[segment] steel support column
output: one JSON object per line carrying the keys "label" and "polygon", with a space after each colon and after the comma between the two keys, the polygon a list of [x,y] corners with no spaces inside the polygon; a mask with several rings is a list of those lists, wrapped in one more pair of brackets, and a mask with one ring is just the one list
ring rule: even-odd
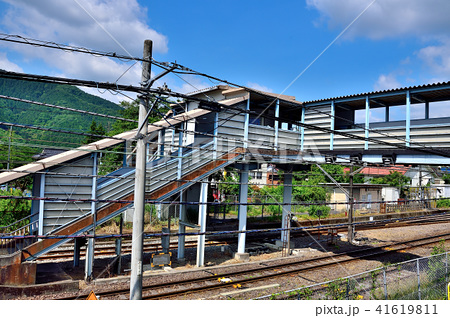
{"label": "steel support column", "polygon": [[165,151],[164,147],[165,135],[165,129],[161,129],[158,133],[158,151],[157,149],[158,156],[159,158],[164,157],[164,153]]}
{"label": "steel support column", "polygon": [[[92,190],[91,200],[92,198],[91,207],[91,213],[93,220],[93,229],[89,233],[95,236],[95,230],[97,221],[96,216],[96,203],[97,195],[96,197],[97,181],[97,162],[98,154],[94,153],[92,156],[93,163],[92,176],[93,174],[92,183]],[[88,238],[86,254],[85,261],[85,280],[90,282],[93,278],[94,255],[95,245],[95,238],[93,237]]]}
{"label": "steel support column", "polygon": [[213,148],[213,160],[217,159],[218,143],[218,137],[219,117],[218,112],[216,112],[214,116],[214,129]]}
{"label": "steel support column", "polygon": [[366,137],[365,145],[364,149],[366,150],[369,149],[369,141],[367,140],[369,137],[369,132],[370,108],[370,103],[369,98],[370,97],[366,96],[365,109],[365,139]]}
{"label": "steel support column", "polygon": [[249,126],[249,122],[250,120],[249,113],[248,113],[250,109],[250,91],[248,94],[248,98],[246,108],[246,112],[244,116],[245,120],[244,118],[244,140],[243,144],[244,148],[247,148],[248,146]]}
{"label": "steel support column", "polygon": [[[304,126],[301,126],[301,148],[300,148],[302,152],[304,149],[304,136],[305,130]],[[302,107],[302,110],[301,123],[305,123],[305,107]]]}
{"label": "steel support column", "polygon": [[[292,206],[291,207],[292,197],[292,173],[285,173],[284,175],[283,190],[283,197],[282,218],[282,229],[286,229],[290,227],[290,223],[286,223],[286,216],[290,214]],[[281,239],[283,242],[283,233],[281,233]]]}
{"label": "steel support column", "polygon": [[411,111],[410,92],[411,91],[407,90],[406,95],[406,119],[405,134],[406,146],[410,147],[410,127],[411,115]]}
{"label": "steel support column", "polygon": [[[199,201],[199,217],[198,221],[200,226],[200,232],[202,233],[206,231],[207,209],[207,205],[208,183],[205,179],[201,184],[200,196]],[[197,253],[197,258],[196,262],[198,268],[204,266],[204,261],[205,239],[205,234],[203,234],[198,236]]]}
{"label": "steel support column", "polygon": [[[179,143],[178,152],[177,175],[177,179],[181,181],[182,175],[182,160],[183,150],[182,145],[183,147],[183,132],[181,129],[178,134],[178,145]],[[185,235],[180,235],[178,239],[178,254],[177,258],[182,261],[185,257]],[[179,225],[179,233],[184,233],[186,228],[182,222],[186,222],[186,205],[181,203],[180,208],[180,215],[179,220],[181,221]],[[186,193],[182,190],[180,193],[180,202],[185,201],[186,197]],[[181,123],[181,128],[183,128],[183,123]]]}
{"label": "steel support column", "polygon": [[81,246],[86,244],[84,243],[86,243],[84,238],[75,238],[74,241],[74,254],[73,263],[73,267],[77,267],[79,266],[80,256]]}
{"label": "steel support column", "polygon": [[[43,200],[39,200],[39,216],[38,231],[38,235],[44,235],[44,209],[45,201]],[[41,174],[40,181],[40,190],[39,188],[40,197],[45,197],[45,185],[46,179],[45,181],[46,176],[45,174]],[[40,242],[43,239],[39,239]]]}
{"label": "steel support column", "polygon": [[[333,132],[335,128],[335,104],[334,100],[332,101],[331,102],[331,106],[330,113],[331,111],[330,122],[330,128]],[[330,150],[333,150],[334,146],[334,134],[332,131],[330,134]]]}
{"label": "steel support column", "polygon": [[279,119],[278,121],[280,109],[279,103],[279,99],[276,100],[275,111],[275,118],[276,118],[274,122],[274,144],[275,150],[278,146],[279,132]]}
{"label": "steel support column", "polygon": [[[247,209],[248,187],[248,170],[249,168],[247,164],[245,164],[242,169],[240,173],[239,199],[239,203],[238,220],[239,223],[238,228],[239,231],[246,231],[247,215]],[[237,253],[245,253],[245,249],[246,233],[238,233],[238,248]]]}
{"label": "steel support column", "polygon": [[[177,258],[182,261],[185,257],[185,235],[183,235],[185,232],[186,226],[182,223],[186,221],[186,205],[184,204],[180,204],[179,207],[179,221],[180,219],[179,226],[179,234],[181,234],[178,238],[178,249]],[[185,196],[186,196],[184,191],[180,191],[180,203],[183,203],[185,200]]]}
{"label": "steel support column", "polygon": [[[93,279],[94,251],[95,247],[95,243],[94,238],[88,238],[87,243],[85,261],[85,281],[89,282]],[[91,235],[95,235],[95,233],[93,230],[88,233]]]}
{"label": "steel support column", "polygon": [[131,146],[131,141],[128,140],[124,142],[124,150],[123,161],[123,165],[124,167],[128,167],[132,166]]}
{"label": "steel support column", "polygon": [[[184,143],[183,140],[184,137],[183,132],[181,129],[179,132],[179,140],[178,155],[177,174],[177,179],[180,180],[182,176],[182,165],[183,147],[182,147]],[[181,128],[183,128],[183,123],[181,123]]]}

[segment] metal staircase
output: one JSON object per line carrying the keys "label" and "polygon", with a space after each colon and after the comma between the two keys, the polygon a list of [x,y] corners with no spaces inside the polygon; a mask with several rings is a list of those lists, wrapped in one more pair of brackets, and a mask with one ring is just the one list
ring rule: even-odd
{"label": "metal staircase", "polygon": [[[35,201],[31,210],[39,215],[38,220],[33,222],[34,227],[39,229],[38,234],[43,235],[80,235],[93,229],[94,223],[98,225],[107,221],[123,212],[133,204],[127,201],[132,201],[134,196],[134,168],[122,168],[104,177],[95,178],[97,158],[95,153],[83,158],[49,170],[47,175],[43,174],[39,176],[40,188],[39,197],[47,199]],[[147,164],[146,195],[149,199],[162,201],[234,162],[242,157],[242,150],[234,148],[225,154],[217,155],[213,148],[215,144],[211,142],[204,145],[184,150],[179,157],[177,151]],[[71,240],[71,237],[62,239],[45,239],[34,243],[26,248],[27,254],[23,256],[25,261],[33,260],[55,248]]]}

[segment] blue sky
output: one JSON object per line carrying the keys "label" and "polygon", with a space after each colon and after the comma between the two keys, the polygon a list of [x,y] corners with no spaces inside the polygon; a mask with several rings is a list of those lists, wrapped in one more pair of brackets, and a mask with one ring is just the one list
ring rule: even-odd
{"label": "blue sky", "polygon": [[[304,101],[450,80],[450,0],[305,0],[277,2],[263,0],[231,1],[187,1],[177,0],[155,1],[133,0],[0,0],[0,32],[105,51],[141,57],[144,38],[154,40],[154,58],[160,61],[177,62],[193,69],[243,85],[272,92],[296,96],[297,100]],[[140,65],[136,64],[127,71],[131,63],[53,50],[37,48],[0,41],[0,68],[28,73],[62,76],[83,79],[114,82],[120,77],[119,83],[138,85],[140,78]],[[203,78],[189,76],[183,79],[170,75],[159,81],[156,86],[165,82],[172,90],[185,93],[217,84]],[[92,90],[87,91],[115,101],[124,98]],[[363,12],[361,16],[351,24]]]}

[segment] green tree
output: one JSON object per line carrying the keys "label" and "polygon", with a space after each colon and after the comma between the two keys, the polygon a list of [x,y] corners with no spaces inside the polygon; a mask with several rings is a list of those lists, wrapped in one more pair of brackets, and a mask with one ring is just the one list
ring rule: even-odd
{"label": "green tree", "polygon": [[14,131],[9,130],[4,130],[0,129],[0,168],[5,169],[9,166],[10,169],[12,169],[30,162],[32,161],[32,156],[38,153],[41,150],[38,148],[34,148],[26,146],[27,141],[25,140],[19,135]]}
{"label": "green tree", "polygon": [[390,171],[389,175],[383,176],[384,177],[373,178],[371,181],[372,184],[387,184],[391,186],[396,187],[399,189],[401,196],[403,196],[404,195],[403,190],[406,185],[410,183],[411,179],[411,178],[405,176],[399,172],[397,171]]}
{"label": "green tree", "polygon": [[374,178],[371,181],[372,184],[387,184],[391,186],[401,188],[410,183],[411,178],[405,176],[399,172],[397,171],[390,171],[389,175],[386,175],[382,177]]}
{"label": "green tree", "polygon": [[225,168],[224,172],[220,174],[220,172],[215,175],[215,179],[216,178],[219,180],[218,185],[219,192],[227,197],[232,196],[237,196],[239,193],[239,184],[240,180],[239,173],[236,172],[229,168]]}
{"label": "green tree", "polygon": [[[293,196],[294,200],[298,201],[314,203],[315,202],[326,201],[328,196],[326,189],[322,186],[320,184],[331,182],[320,169],[316,166],[311,166],[311,170],[308,172],[303,172],[300,174],[294,174],[293,183]],[[331,175],[335,174],[336,170],[335,165],[324,165],[321,167]]]}
{"label": "green tree", "polygon": [[446,184],[450,184],[450,174],[444,174],[443,177],[442,177],[445,183]]}
{"label": "green tree", "polygon": [[[135,100],[132,102],[122,101],[120,104],[121,108],[119,114],[122,118],[135,120],[137,122],[118,120],[113,123],[111,131],[108,132],[108,135],[112,136],[138,128],[139,109],[140,105],[139,100]],[[101,175],[105,175],[118,169],[123,165],[123,159],[124,145],[119,145],[109,149],[109,152],[104,153],[100,161],[99,174]],[[153,109],[148,119],[149,124],[160,120],[169,109],[167,103],[159,102]],[[150,104],[154,104],[154,99],[150,99]]]}
{"label": "green tree", "polygon": [[[11,224],[30,215],[31,205],[31,200],[10,198],[6,199],[0,199],[0,226],[6,226]],[[7,190],[0,190],[0,196],[23,197],[23,190],[11,188]],[[29,221],[25,221],[25,223],[18,224],[13,228],[6,229],[9,231],[13,230],[22,226]]]}
{"label": "green tree", "polygon": [[[89,131],[87,133],[94,135],[104,136],[106,135],[106,131],[102,124],[97,124],[95,120],[94,119],[91,123]],[[87,144],[103,139],[102,137],[90,136],[86,136],[83,142],[85,144]]]}

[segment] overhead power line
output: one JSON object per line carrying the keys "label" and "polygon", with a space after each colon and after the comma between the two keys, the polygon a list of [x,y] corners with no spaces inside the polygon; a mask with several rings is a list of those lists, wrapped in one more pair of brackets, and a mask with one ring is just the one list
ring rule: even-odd
{"label": "overhead power line", "polygon": [[73,134],[81,136],[86,136],[99,138],[106,139],[106,138],[111,139],[126,141],[127,139],[110,136],[101,135],[86,133],[62,130],[58,129],[41,127],[37,126],[29,125],[16,124],[14,123],[0,122],[0,125],[3,125],[9,127],[15,127],[22,128],[45,131],[54,132],[58,133]]}
{"label": "overhead power line", "polygon": [[41,47],[62,50],[68,52],[73,52],[87,54],[98,57],[106,57],[119,59],[119,60],[148,62],[148,60],[141,57],[133,57],[129,55],[122,55],[115,52],[107,52],[96,50],[94,50],[82,47],[67,45],[49,41],[45,41],[24,37],[19,35],[15,35],[0,33],[0,40],[3,41],[29,45],[37,47]]}
{"label": "overhead power line", "polygon": [[[203,99],[197,98],[183,94],[160,89],[155,89],[139,87],[130,85],[120,85],[116,83],[106,83],[47,76],[42,76],[12,72],[0,71],[0,77],[12,78],[35,81],[74,85],[99,88],[117,91],[130,91],[144,95],[153,94],[160,94],[172,97],[177,97],[189,100],[199,101],[203,103],[209,103],[214,107],[224,108],[222,107],[233,108],[232,106],[225,106],[210,100],[206,101]],[[256,114],[259,116],[285,122],[292,123],[299,126],[313,130],[317,130],[343,136],[352,139],[362,140],[401,149],[415,150],[421,152],[436,154],[445,157],[449,157],[450,155],[446,152],[429,147],[427,149],[410,147],[405,145],[383,141],[372,137],[364,137],[332,129],[310,124],[302,123],[288,119],[271,116],[264,114]],[[176,63],[169,64],[183,71],[188,71],[199,75],[238,87],[244,88],[244,90],[268,97],[263,93],[256,90],[223,80],[210,75],[194,71]],[[239,108],[235,108],[237,111],[251,113],[251,111],[246,111]],[[274,100],[278,99],[275,96]]]}
{"label": "overhead power line", "polygon": [[4,95],[0,95],[0,98],[14,101],[43,106],[68,111],[75,112],[83,114],[95,116],[124,121],[133,122],[137,122],[136,120],[124,118],[116,116],[109,115],[97,113],[89,111],[77,109],[66,107],[40,102],[28,100]]}

